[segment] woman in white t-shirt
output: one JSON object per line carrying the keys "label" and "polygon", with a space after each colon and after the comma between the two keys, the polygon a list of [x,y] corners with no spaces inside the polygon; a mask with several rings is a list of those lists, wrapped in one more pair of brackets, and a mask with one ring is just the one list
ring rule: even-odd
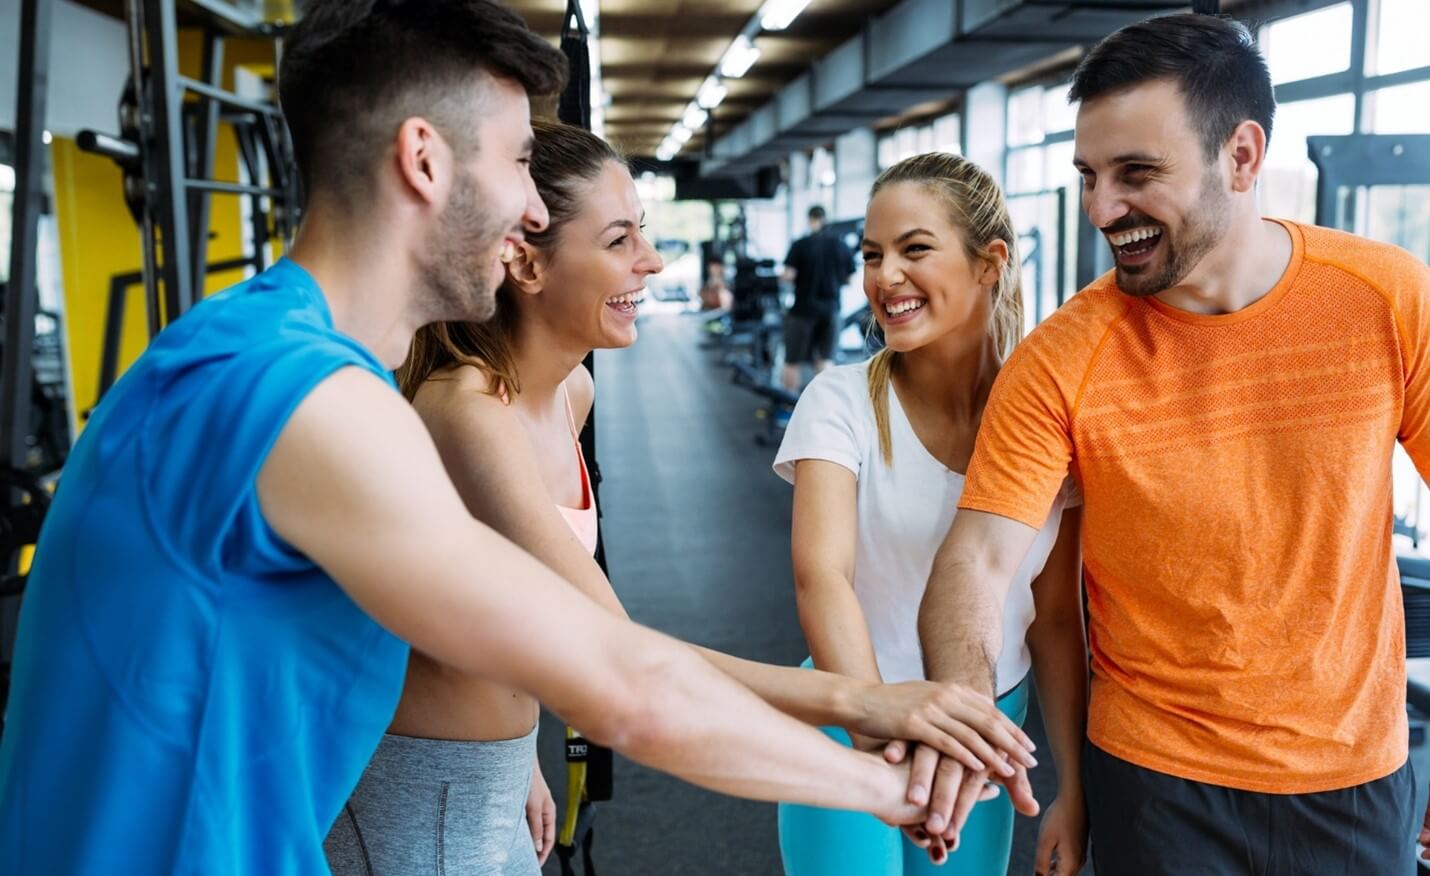
{"label": "woman in white t-shirt", "polygon": [[[816,377],[797,404],[775,463],[775,472],[795,485],[792,543],[799,615],[816,668],[872,681],[896,682],[924,678],[917,615],[936,552],[950,527],[986,399],[1002,362],[1021,334],[1023,320],[1015,234],[1003,196],[991,176],[960,156],[932,152],[903,161],[884,172],[873,185],[862,246],[864,289],[888,346],[868,362],[838,367]],[[1083,864],[1087,823],[1080,779],[1080,753],[1086,718],[1086,659],[1080,592],[1080,497],[1071,481],[1058,497],[1011,587],[1004,612],[1004,650],[997,663],[998,707],[1020,724],[1027,714],[1029,669],[1037,671],[1040,701],[1059,778],[1059,794],[1043,817],[1037,852],[1037,873],[1074,874]],[[912,840],[872,818],[800,806],[780,806],[780,846],[787,876],[858,873],[862,876],[901,876],[923,872],[944,855],[944,837],[913,830]],[[953,844],[945,874],[1006,874],[1010,855],[1014,804],[1006,793],[976,806]],[[834,738],[851,745],[848,733],[826,729]],[[873,748],[878,741],[854,738],[851,744]]]}

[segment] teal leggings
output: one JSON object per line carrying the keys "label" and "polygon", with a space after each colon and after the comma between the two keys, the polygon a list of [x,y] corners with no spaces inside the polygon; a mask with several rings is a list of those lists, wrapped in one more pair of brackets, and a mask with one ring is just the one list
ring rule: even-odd
{"label": "teal leggings", "polygon": [[[1009,863],[1013,830],[1013,808],[1005,791],[999,797],[976,805],[960,836],[960,846],[940,868],[930,863],[927,853],[905,838],[900,830],[888,826],[869,814],[781,803],[778,808],[779,843],[786,876],[928,876],[1005,876]],[[1026,719],[1029,695],[1027,678],[997,701],[998,709],[1021,726]],[[838,743],[850,745],[849,736],[842,728],[820,728]]]}

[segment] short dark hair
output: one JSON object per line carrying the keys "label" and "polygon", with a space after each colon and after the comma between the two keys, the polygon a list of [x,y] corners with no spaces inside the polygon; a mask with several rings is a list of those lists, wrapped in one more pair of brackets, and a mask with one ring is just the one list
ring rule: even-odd
{"label": "short dark hair", "polygon": [[291,134],[299,176],[307,193],[322,188],[343,196],[351,195],[369,175],[401,122],[412,115],[427,118],[460,149],[474,148],[476,131],[471,120],[477,113],[463,87],[477,71],[517,81],[532,96],[545,96],[560,91],[567,77],[565,55],[529,30],[520,16],[492,0],[307,0],[301,17],[286,38],[279,76],[280,103]]}
{"label": "short dark hair", "polygon": [[1176,83],[1185,100],[1189,116],[1198,129],[1206,159],[1211,162],[1239,124],[1249,119],[1259,123],[1270,140],[1275,107],[1274,92],[1266,62],[1247,27],[1229,17],[1189,13],[1156,17],[1122,28],[1099,43],[1080,63],[1073,76],[1069,98],[1070,102],[1087,101],[1154,80],[1169,80]]}
{"label": "short dark hair", "polygon": [[808,209],[808,219],[812,221],[818,221],[823,222],[826,218],[826,211],[822,206],[816,205]]}

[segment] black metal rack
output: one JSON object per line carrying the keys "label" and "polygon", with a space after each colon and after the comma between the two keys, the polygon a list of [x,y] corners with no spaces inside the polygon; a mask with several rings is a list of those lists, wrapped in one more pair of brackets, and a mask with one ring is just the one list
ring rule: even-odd
{"label": "black metal rack", "polygon": [[[101,369],[101,393],[115,381],[125,290],[142,282],[151,338],[199,300],[207,273],[248,266],[266,268],[268,242],[291,238],[298,224],[301,196],[286,129],[274,102],[252,100],[222,89],[225,38],[278,38],[282,29],[219,0],[124,0],[122,9],[112,0],[96,0],[86,5],[125,18],[132,75],[119,101],[119,135],[85,131],[76,140],[81,149],[116,160],[124,174],[124,195],[141,231],[141,268],[112,278]],[[21,550],[36,540],[55,472],[32,472],[36,429],[44,413],[35,411],[33,390],[36,345],[38,225],[44,206],[44,141],[55,0],[21,0],[14,163],[16,180],[8,283],[3,284],[4,345],[0,360],[0,438],[6,453],[0,468],[0,599],[21,595],[25,578],[18,574]],[[210,200],[214,195],[249,197],[253,255],[216,264],[207,263]],[[247,182],[214,179],[215,147],[221,122],[232,127]],[[203,38],[202,80],[179,74],[179,27],[198,29]],[[15,600],[0,605],[0,708],[4,705],[14,630]]]}

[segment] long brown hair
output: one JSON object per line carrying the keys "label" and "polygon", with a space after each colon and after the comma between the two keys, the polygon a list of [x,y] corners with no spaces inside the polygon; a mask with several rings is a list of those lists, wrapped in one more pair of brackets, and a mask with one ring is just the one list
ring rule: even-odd
{"label": "long brown hair", "polygon": [[[457,363],[476,366],[489,376],[489,394],[514,396],[521,391],[511,344],[520,314],[514,300],[516,293],[508,279],[497,292],[496,315],[486,322],[447,322],[430,324],[417,331],[407,357],[396,373],[402,393],[410,400],[433,373]],[[599,177],[607,162],[623,162],[623,158],[612,146],[588,131],[554,121],[532,120],[534,138],[530,172],[537,190],[551,217],[545,231],[526,233],[526,240],[539,249],[550,253],[564,225],[578,213],[587,187]]]}
{"label": "long brown hair", "polygon": [[[911,157],[888,168],[876,180],[871,190],[871,198],[884,187],[898,183],[917,183],[938,197],[948,209],[951,223],[961,230],[966,254],[973,263],[988,261],[987,249],[994,240],[1002,240],[1008,248],[1008,258],[992,291],[989,330],[1000,360],[1006,357],[1021,337],[1024,319],[1017,237],[1003,194],[995,180],[976,164],[958,155],[935,152]],[[882,457],[886,465],[893,465],[888,396],[893,365],[898,354],[887,347],[872,358],[868,372],[868,390],[874,410]]]}

